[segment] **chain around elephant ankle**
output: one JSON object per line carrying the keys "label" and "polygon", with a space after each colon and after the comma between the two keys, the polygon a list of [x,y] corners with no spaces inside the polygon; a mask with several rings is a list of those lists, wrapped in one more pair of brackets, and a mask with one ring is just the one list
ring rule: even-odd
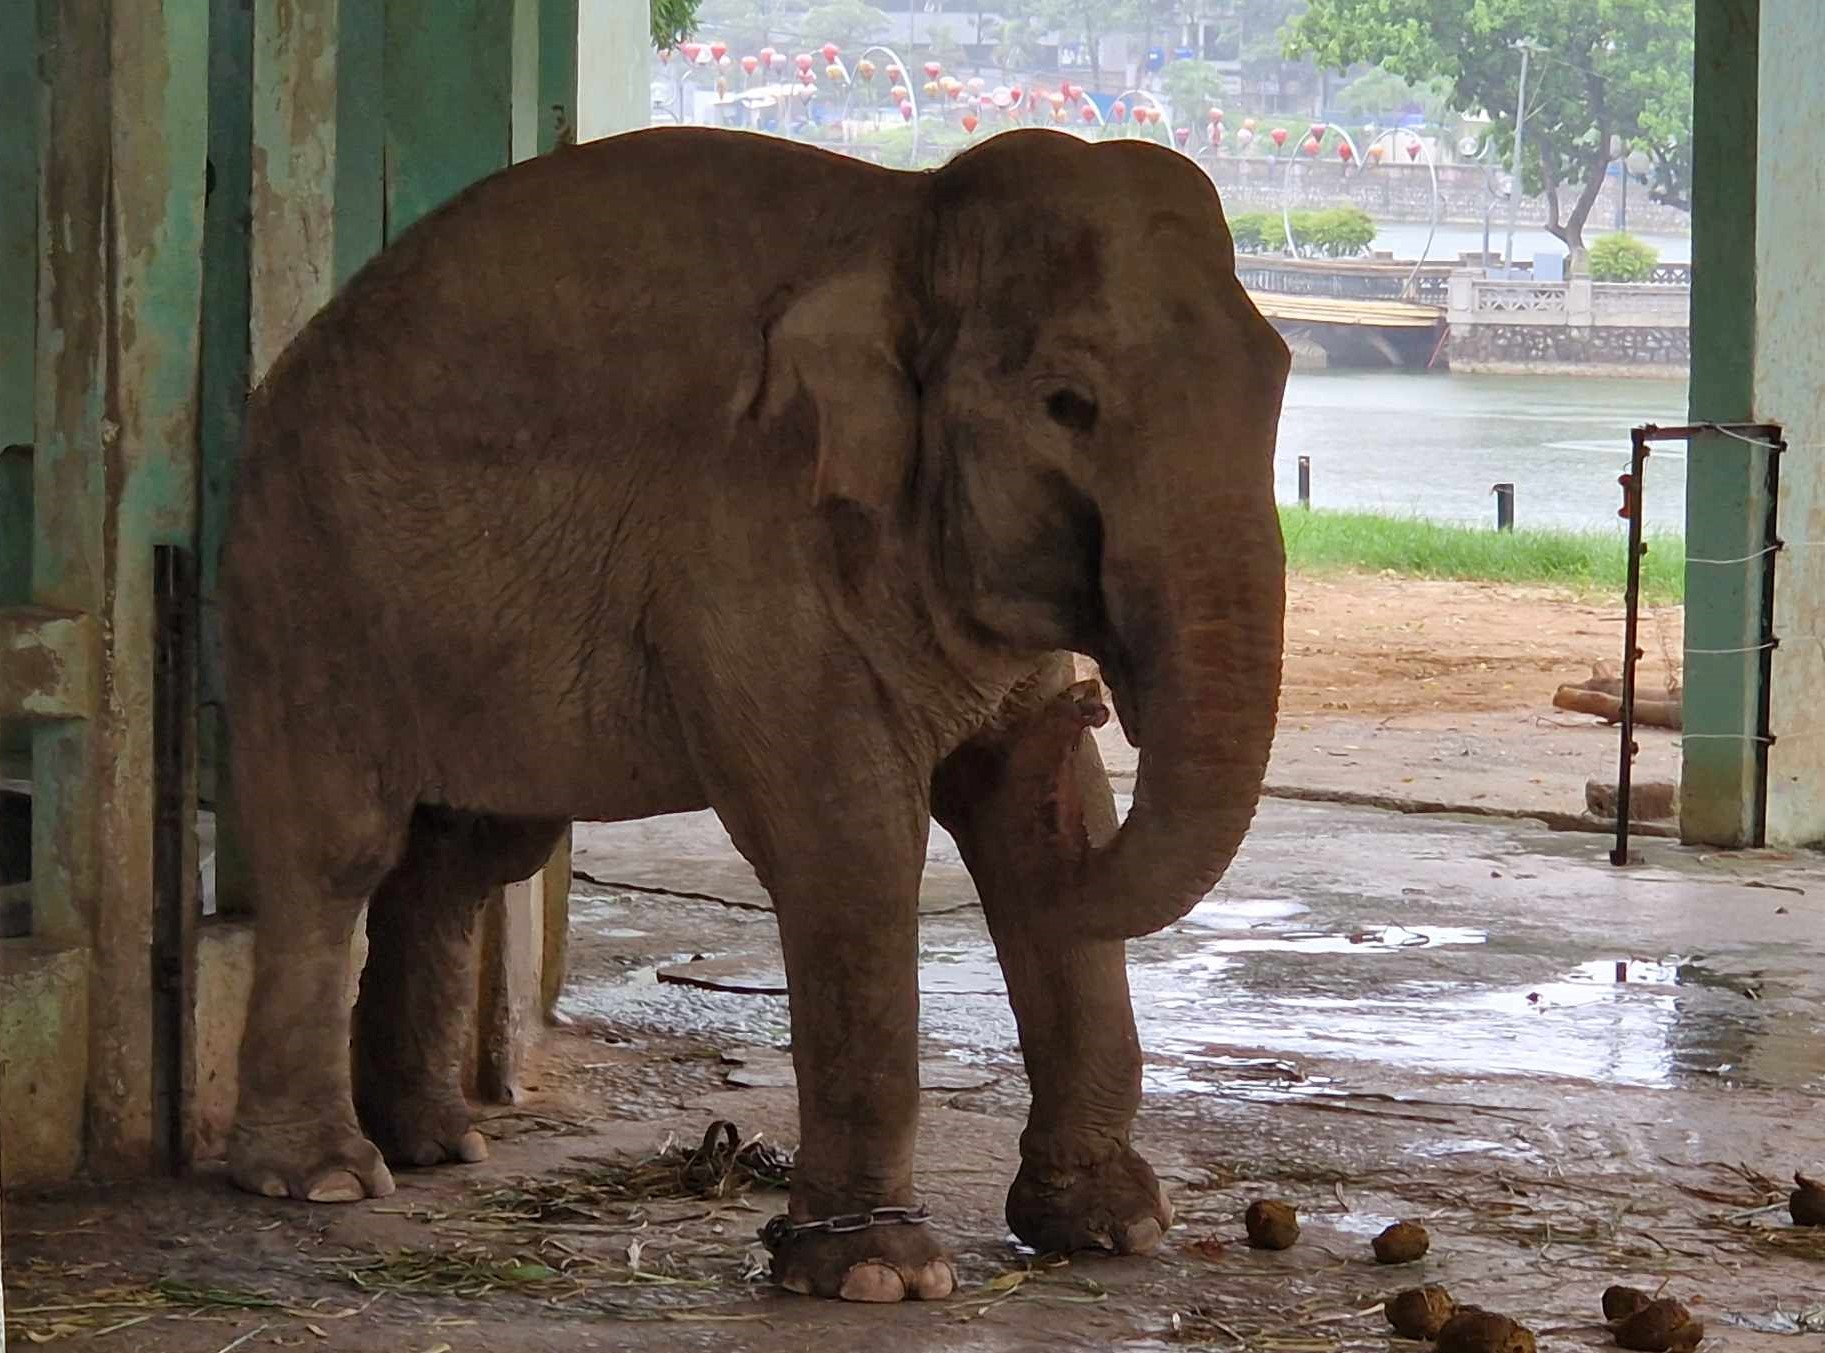
{"label": "chain around elephant ankle", "polygon": [[932,1217],[926,1204],[911,1206],[886,1206],[859,1213],[844,1214],[806,1222],[795,1222],[786,1214],[779,1214],[769,1220],[759,1231],[760,1240],[769,1251],[775,1251],[796,1236],[815,1233],[845,1234],[888,1225],[926,1225]]}

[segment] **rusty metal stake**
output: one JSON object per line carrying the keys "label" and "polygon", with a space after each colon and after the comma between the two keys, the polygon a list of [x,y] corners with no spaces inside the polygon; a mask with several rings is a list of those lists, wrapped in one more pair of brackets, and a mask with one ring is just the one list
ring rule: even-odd
{"label": "rusty metal stake", "polygon": [[1629,835],[1632,765],[1637,749],[1633,736],[1637,665],[1641,653],[1638,644],[1641,560],[1643,552],[1642,482],[1648,450],[1648,427],[1637,427],[1631,431],[1631,471],[1620,480],[1625,494],[1621,512],[1629,521],[1629,536],[1627,567],[1625,640],[1621,698],[1621,727],[1617,795],[1617,843],[1611,854],[1611,864],[1620,867],[1629,864]]}
{"label": "rusty metal stake", "polygon": [[1750,845],[1765,845],[1768,753],[1775,740],[1771,730],[1770,695],[1773,652],[1779,641],[1774,632],[1775,556],[1783,546],[1778,534],[1779,462],[1787,447],[1780,425],[1701,423],[1674,427],[1645,425],[1631,429],[1631,470],[1618,479],[1625,496],[1620,514],[1629,521],[1625,640],[1621,702],[1616,844],[1610,855],[1613,866],[1629,864],[1629,830],[1632,763],[1638,749],[1634,741],[1634,707],[1637,662],[1642,655],[1638,645],[1641,560],[1647,549],[1643,541],[1643,478],[1650,442],[1686,441],[1705,433],[1718,433],[1766,450],[1765,480],[1766,512],[1763,528],[1761,611],[1756,732],[1751,736],[1756,764],[1756,799]]}

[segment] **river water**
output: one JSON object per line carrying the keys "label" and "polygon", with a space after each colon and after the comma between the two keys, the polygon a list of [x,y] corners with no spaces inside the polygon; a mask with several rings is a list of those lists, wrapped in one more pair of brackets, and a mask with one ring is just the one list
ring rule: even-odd
{"label": "river water", "polygon": [[[1643,423],[1679,424],[1685,422],[1686,384],[1675,380],[1331,370],[1294,372],[1289,381],[1278,440],[1277,493],[1283,502],[1297,501],[1297,456],[1310,456],[1314,507],[1365,510],[1445,521],[1494,524],[1492,485],[1501,480],[1515,484],[1517,526],[1622,530],[1616,477],[1628,467],[1630,428]],[[1684,448],[1655,448],[1646,476],[1646,525],[1650,531],[1684,531]]]}

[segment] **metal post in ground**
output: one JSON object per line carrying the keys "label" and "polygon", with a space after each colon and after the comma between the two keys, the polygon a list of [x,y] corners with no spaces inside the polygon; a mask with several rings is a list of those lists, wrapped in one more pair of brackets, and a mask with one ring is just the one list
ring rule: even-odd
{"label": "metal post in ground", "polygon": [[1491,487],[1496,500],[1497,531],[1502,532],[1511,532],[1514,528],[1514,507],[1515,485],[1510,482],[1499,482]]}
{"label": "metal post in ground", "polygon": [[1311,490],[1310,457],[1306,455],[1300,455],[1297,460],[1298,472],[1298,500],[1301,508],[1309,510],[1311,506]]}
{"label": "metal post in ground", "polygon": [[1633,761],[1638,749],[1633,737],[1637,666],[1641,653],[1638,643],[1641,561],[1643,553],[1643,476],[1648,453],[1649,428],[1639,427],[1632,431],[1631,470],[1619,480],[1625,496],[1620,514],[1628,520],[1628,544],[1625,628],[1620,717],[1620,742],[1616,804],[1617,820],[1616,844],[1610,855],[1613,866],[1622,867],[1629,863],[1629,836]]}

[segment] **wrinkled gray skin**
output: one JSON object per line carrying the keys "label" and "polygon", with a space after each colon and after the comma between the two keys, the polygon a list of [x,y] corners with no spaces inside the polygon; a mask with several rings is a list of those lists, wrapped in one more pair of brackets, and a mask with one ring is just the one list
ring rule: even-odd
{"label": "wrinkled gray skin", "polygon": [[[1288,353],[1240,288],[1216,193],[1190,161],[1162,147],[1032,131],[999,136],[930,175],[887,171],[768,138],[657,129],[544,156],[484,181],[405,234],[304,329],[253,398],[223,566],[235,806],[257,893],[256,971],[229,1164],[243,1189],[336,1202],[389,1193],[389,1168],[483,1157],[460,1086],[476,907],[488,888],[533,872],[571,819],[617,820],[712,807],[774,898],[788,973],[802,1137],[789,1214],[800,1220],[912,1201],[917,1084],[917,892],[931,819],[954,831],[981,892],[1019,1023],[1034,1101],[1007,1213],[1015,1232],[1042,1249],[1152,1250],[1172,1217],[1155,1175],[1128,1144],[1141,1079],[1122,940],[1171,924],[1217,881],[1251,821],[1274,727],[1282,642],[1283,563],[1270,468]],[[775,1253],[775,1277],[793,1290],[871,1300],[946,1296],[955,1278],[932,1226],[793,1237]],[[1135,808],[1122,828],[1088,728],[1108,717],[1094,683],[1073,687],[1067,650],[1097,658],[1142,758]],[[346,954],[366,904],[370,949],[351,1032],[343,1001]]]}

